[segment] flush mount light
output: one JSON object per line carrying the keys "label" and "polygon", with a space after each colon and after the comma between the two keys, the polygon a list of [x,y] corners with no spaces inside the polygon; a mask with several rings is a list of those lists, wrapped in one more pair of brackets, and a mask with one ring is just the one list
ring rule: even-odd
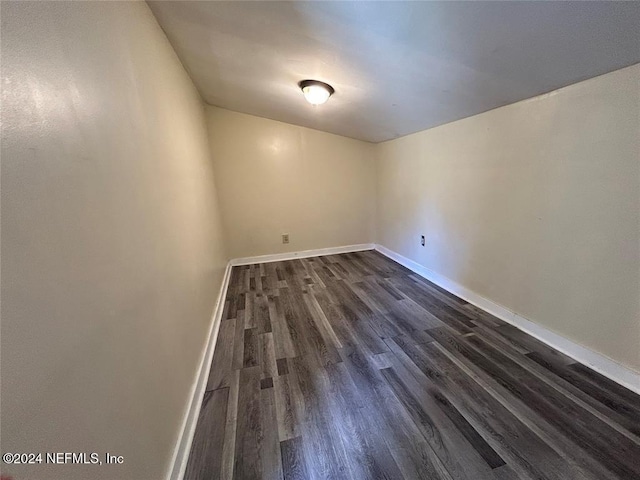
{"label": "flush mount light", "polygon": [[323,82],[315,80],[303,80],[298,84],[302,91],[306,100],[313,105],[319,105],[325,103],[334,92],[333,87]]}

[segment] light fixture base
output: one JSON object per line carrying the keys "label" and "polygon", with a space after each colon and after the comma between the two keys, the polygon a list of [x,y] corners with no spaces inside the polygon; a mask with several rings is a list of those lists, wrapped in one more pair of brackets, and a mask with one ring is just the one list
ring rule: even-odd
{"label": "light fixture base", "polygon": [[299,81],[298,85],[302,91],[307,101],[313,105],[319,105],[325,103],[335,91],[331,85],[317,80],[308,80]]}
{"label": "light fixture base", "polygon": [[306,87],[313,86],[319,86],[325,88],[329,93],[331,95],[335,93],[335,91],[333,87],[327,83],[316,80],[303,80],[298,83],[298,85],[302,90]]}

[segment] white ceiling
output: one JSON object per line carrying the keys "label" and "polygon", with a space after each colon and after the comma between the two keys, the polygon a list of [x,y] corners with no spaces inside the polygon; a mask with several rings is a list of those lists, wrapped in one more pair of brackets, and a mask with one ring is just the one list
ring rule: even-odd
{"label": "white ceiling", "polygon": [[[236,2],[148,1],[151,8],[202,95],[208,104],[374,142],[379,142],[460,119],[640,62],[640,2]],[[305,79],[319,79],[332,85],[337,93],[324,105],[315,108],[305,102],[296,82]]]}

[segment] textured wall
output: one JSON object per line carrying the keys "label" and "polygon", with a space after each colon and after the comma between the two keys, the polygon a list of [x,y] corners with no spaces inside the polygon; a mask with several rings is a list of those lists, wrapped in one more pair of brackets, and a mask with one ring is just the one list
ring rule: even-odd
{"label": "textured wall", "polygon": [[45,465],[23,468],[0,465],[1,471],[18,479],[104,479],[159,480],[166,472],[196,371],[226,261],[222,248],[213,175],[202,102],[145,2],[2,2],[2,162],[1,166],[2,232],[2,418],[2,452],[104,452],[125,456],[122,466]]}
{"label": "textured wall", "polygon": [[[640,372],[640,64],[516,104],[378,145],[378,193],[377,242],[533,321]],[[419,246],[420,234],[426,235],[426,247]]]}

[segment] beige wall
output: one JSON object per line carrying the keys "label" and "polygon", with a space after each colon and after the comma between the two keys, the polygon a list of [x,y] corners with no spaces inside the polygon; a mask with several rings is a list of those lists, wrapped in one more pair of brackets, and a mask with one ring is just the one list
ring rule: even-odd
{"label": "beige wall", "polygon": [[166,472],[196,371],[226,261],[222,250],[212,167],[209,156],[203,104],[145,2],[2,2],[2,149],[1,153],[2,243],[2,383],[2,452],[107,452],[124,456],[124,466],[53,465],[25,468],[0,465],[1,471],[18,479],[161,479]]}
{"label": "beige wall", "polygon": [[[505,307],[572,340],[601,353],[640,372],[640,64],[516,104],[378,145],[378,205],[377,242]],[[419,245],[419,235],[426,235],[426,248]]]}
{"label": "beige wall", "polygon": [[[235,258],[372,242],[374,236],[375,186],[375,165],[372,144],[293,125],[212,107],[207,107],[212,155],[219,186],[220,200],[226,238],[230,257]],[[284,246],[280,240],[283,233],[290,233],[290,243]]]}

